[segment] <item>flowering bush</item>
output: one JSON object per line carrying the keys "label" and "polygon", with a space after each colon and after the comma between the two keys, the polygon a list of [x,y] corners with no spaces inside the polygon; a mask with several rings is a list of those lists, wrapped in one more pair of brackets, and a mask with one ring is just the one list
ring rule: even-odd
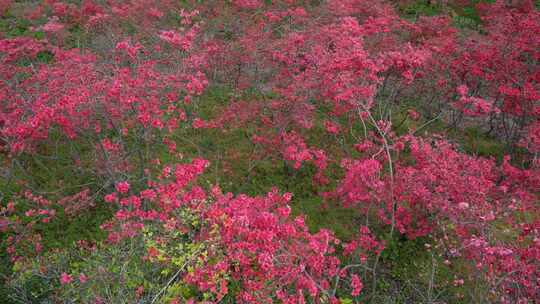
{"label": "flowering bush", "polygon": [[[44,301],[63,303],[312,303],[447,302],[534,303],[540,300],[540,222],[538,217],[540,180],[539,70],[540,14],[531,1],[471,4],[464,1],[423,5],[439,15],[406,18],[389,2],[382,0],[281,1],[119,1],[74,3],[54,0],[36,3],[0,2],[0,158],[3,164],[0,194],[0,223],[5,297],[17,303]],[[463,28],[449,16],[467,13],[477,26]]]}

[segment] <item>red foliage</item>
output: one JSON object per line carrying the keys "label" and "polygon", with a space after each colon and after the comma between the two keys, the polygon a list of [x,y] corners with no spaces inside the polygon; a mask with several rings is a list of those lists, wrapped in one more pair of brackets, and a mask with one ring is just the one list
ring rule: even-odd
{"label": "red foliage", "polygon": [[[377,230],[401,234],[410,240],[428,236],[445,256],[466,261],[471,275],[487,283],[495,302],[512,303],[540,301],[540,223],[538,215],[540,180],[540,84],[540,14],[528,0],[512,6],[501,2],[479,5],[484,33],[472,33],[463,39],[448,17],[423,17],[414,22],[403,20],[389,3],[377,0],[334,0],[311,6],[301,1],[274,1],[242,0],[210,4],[190,3],[194,10],[186,11],[173,1],[157,1],[150,6],[143,0],[98,2],[84,1],[79,5],[44,0],[27,14],[48,39],[19,38],[0,39],[0,137],[2,147],[11,158],[37,154],[56,140],[87,144],[93,152],[88,170],[103,182],[94,197],[86,189],[53,202],[27,191],[1,208],[0,230],[11,233],[5,242],[12,261],[33,257],[43,249],[38,226],[54,220],[58,212],[71,217],[93,206],[104,188],[111,191],[102,199],[115,208],[114,217],[103,224],[109,246],[139,234],[149,222],[161,224],[168,229],[186,229],[174,213],[186,207],[204,223],[193,239],[213,244],[194,269],[181,278],[218,302],[229,292],[231,280],[241,285],[235,299],[241,303],[304,303],[307,298],[337,303],[337,289],[346,288],[354,298],[360,296],[365,286],[356,268],[366,268],[370,259],[374,259],[373,273],[386,245],[365,225],[349,243],[341,243],[329,229],[310,233],[302,216],[291,217],[291,193],[280,194],[276,189],[263,196],[224,193],[216,186],[209,192],[195,182],[210,163],[199,157],[189,163],[162,167],[156,180],[151,177],[159,162],[138,154],[140,163],[136,165],[132,155],[153,144],[163,144],[174,157],[178,148],[171,136],[181,128],[211,128],[226,131],[255,125],[252,141],[262,148],[260,157],[271,155],[298,170],[307,162],[318,169],[313,177],[320,187],[335,187],[323,195],[326,200],[335,200],[368,218],[377,216]],[[439,135],[421,137],[417,132],[439,118],[449,125],[471,124],[503,141],[510,152],[525,147],[519,156],[524,165],[520,167],[507,156],[498,164],[496,160],[466,154]],[[229,85],[238,93],[252,87],[264,96],[250,100],[233,98],[216,117],[205,121],[186,109],[210,84]],[[63,48],[70,28],[76,26],[108,42],[88,50]],[[517,235],[513,240],[496,236],[502,228]],[[62,272],[60,284],[71,284],[73,277]],[[134,26],[134,35],[123,33],[126,22]],[[4,14],[11,2],[0,2],[0,15]],[[396,124],[396,112],[403,112],[403,123]],[[324,140],[311,140],[320,128]],[[407,104],[410,100],[421,100],[413,109]],[[81,159],[73,159],[74,167],[82,167]],[[400,128],[405,121],[418,128]],[[179,16],[173,26],[169,15]],[[42,60],[44,54],[52,57],[47,63]],[[150,258],[158,253],[149,248]],[[87,282],[82,273],[78,281]]]}

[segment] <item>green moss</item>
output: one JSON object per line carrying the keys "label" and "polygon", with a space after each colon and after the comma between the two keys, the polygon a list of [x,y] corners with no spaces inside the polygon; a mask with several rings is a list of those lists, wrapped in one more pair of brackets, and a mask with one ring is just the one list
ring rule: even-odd
{"label": "green moss", "polygon": [[304,215],[306,219],[306,222],[311,232],[316,232],[323,228],[328,229],[334,232],[337,238],[343,241],[351,241],[358,233],[358,228],[362,218],[355,209],[347,208],[328,202],[326,205],[320,197],[310,197],[312,198],[300,199],[293,199],[292,203],[293,215]]}
{"label": "green moss", "polygon": [[463,148],[467,153],[484,157],[493,157],[499,161],[501,161],[506,151],[506,146],[502,143],[493,138],[490,137],[483,132],[477,128],[470,127],[465,129],[460,135],[460,141]]}
{"label": "green moss", "polygon": [[433,16],[437,15],[441,13],[442,9],[441,5],[437,2],[431,3],[431,1],[423,0],[419,0],[421,1],[416,1],[404,7],[400,8],[400,10],[404,17],[415,20],[420,16]]}
{"label": "green moss", "polygon": [[20,18],[16,18],[16,17],[9,14],[5,17],[0,18],[0,30],[7,38],[11,38],[20,36],[24,36],[29,34],[29,28],[31,24],[28,20]]}

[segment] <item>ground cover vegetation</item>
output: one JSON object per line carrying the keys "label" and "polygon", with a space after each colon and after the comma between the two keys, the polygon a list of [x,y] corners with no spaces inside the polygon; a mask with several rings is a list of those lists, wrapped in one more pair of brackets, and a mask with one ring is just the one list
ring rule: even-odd
{"label": "ground cover vegetation", "polygon": [[540,303],[540,3],[527,0],[497,1],[275,0],[84,0],[0,1],[0,282],[0,303],[330,303]]}

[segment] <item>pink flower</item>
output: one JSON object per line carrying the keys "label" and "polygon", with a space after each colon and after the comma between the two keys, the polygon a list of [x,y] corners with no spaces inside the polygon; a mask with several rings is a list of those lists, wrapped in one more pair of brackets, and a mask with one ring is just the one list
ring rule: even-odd
{"label": "pink flower", "polygon": [[198,28],[193,26],[189,31],[182,33],[177,32],[172,30],[166,31],[161,31],[159,35],[160,39],[172,45],[179,47],[183,50],[187,50],[191,48],[196,35]]}
{"label": "pink flower", "polygon": [[332,134],[337,134],[340,132],[340,128],[338,124],[334,122],[329,120],[325,120],[324,123],[324,124],[326,131]]}
{"label": "pink flower", "polygon": [[257,9],[261,7],[262,7],[263,3],[259,0],[235,0],[234,3],[237,6],[243,9]]}
{"label": "pink flower", "polygon": [[81,284],[83,284],[87,282],[87,278],[85,274],[83,273],[82,272],[79,276],[79,280]]}
{"label": "pink flower", "polygon": [[164,13],[156,8],[150,8],[147,13],[149,17],[159,18],[163,17]]}
{"label": "pink flower", "polygon": [[57,17],[53,17],[44,25],[42,26],[42,30],[45,32],[51,33],[55,33],[59,32],[64,29],[64,25],[59,22]]}
{"label": "pink flower", "polygon": [[354,296],[358,296],[363,288],[363,284],[358,275],[355,274],[351,276],[351,284],[352,290],[351,295]]}
{"label": "pink flower", "polygon": [[289,202],[292,199],[293,195],[292,193],[288,192],[284,194],[283,197],[285,201],[285,202]]}
{"label": "pink flower", "polygon": [[460,96],[464,96],[467,95],[469,89],[468,88],[466,85],[460,85],[459,87],[458,85],[457,91]]}
{"label": "pink flower", "polygon": [[106,195],[104,199],[105,199],[105,202],[112,203],[117,201],[118,200],[118,196],[117,198],[116,193],[112,193],[107,195]]}
{"label": "pink flower", "polygon": [[417,112],[411,109],[410,109],[407,111],[409,116],[411,119],[416,121],[417,120],[420,118],[420,114]]}
{"label": "pink flower", "polygon": [[116,184],[116,190],[120,193],[124,194],[128,192],[130,186],[128,182],[124,181],[125,182],[120,182]]}
{"label": "pink flower", "polygon": [[60,283],[63,285],[65,285],[71,283],[72,279],[71,275],[68,274],[64,272],[61,275],[60,279]]}
{"label": "pink flower", "polygon": [[136,293],[137,297],[141,297],[142,296],[144,292],[144,288],[143,286],[140,286],[136,289]]}

